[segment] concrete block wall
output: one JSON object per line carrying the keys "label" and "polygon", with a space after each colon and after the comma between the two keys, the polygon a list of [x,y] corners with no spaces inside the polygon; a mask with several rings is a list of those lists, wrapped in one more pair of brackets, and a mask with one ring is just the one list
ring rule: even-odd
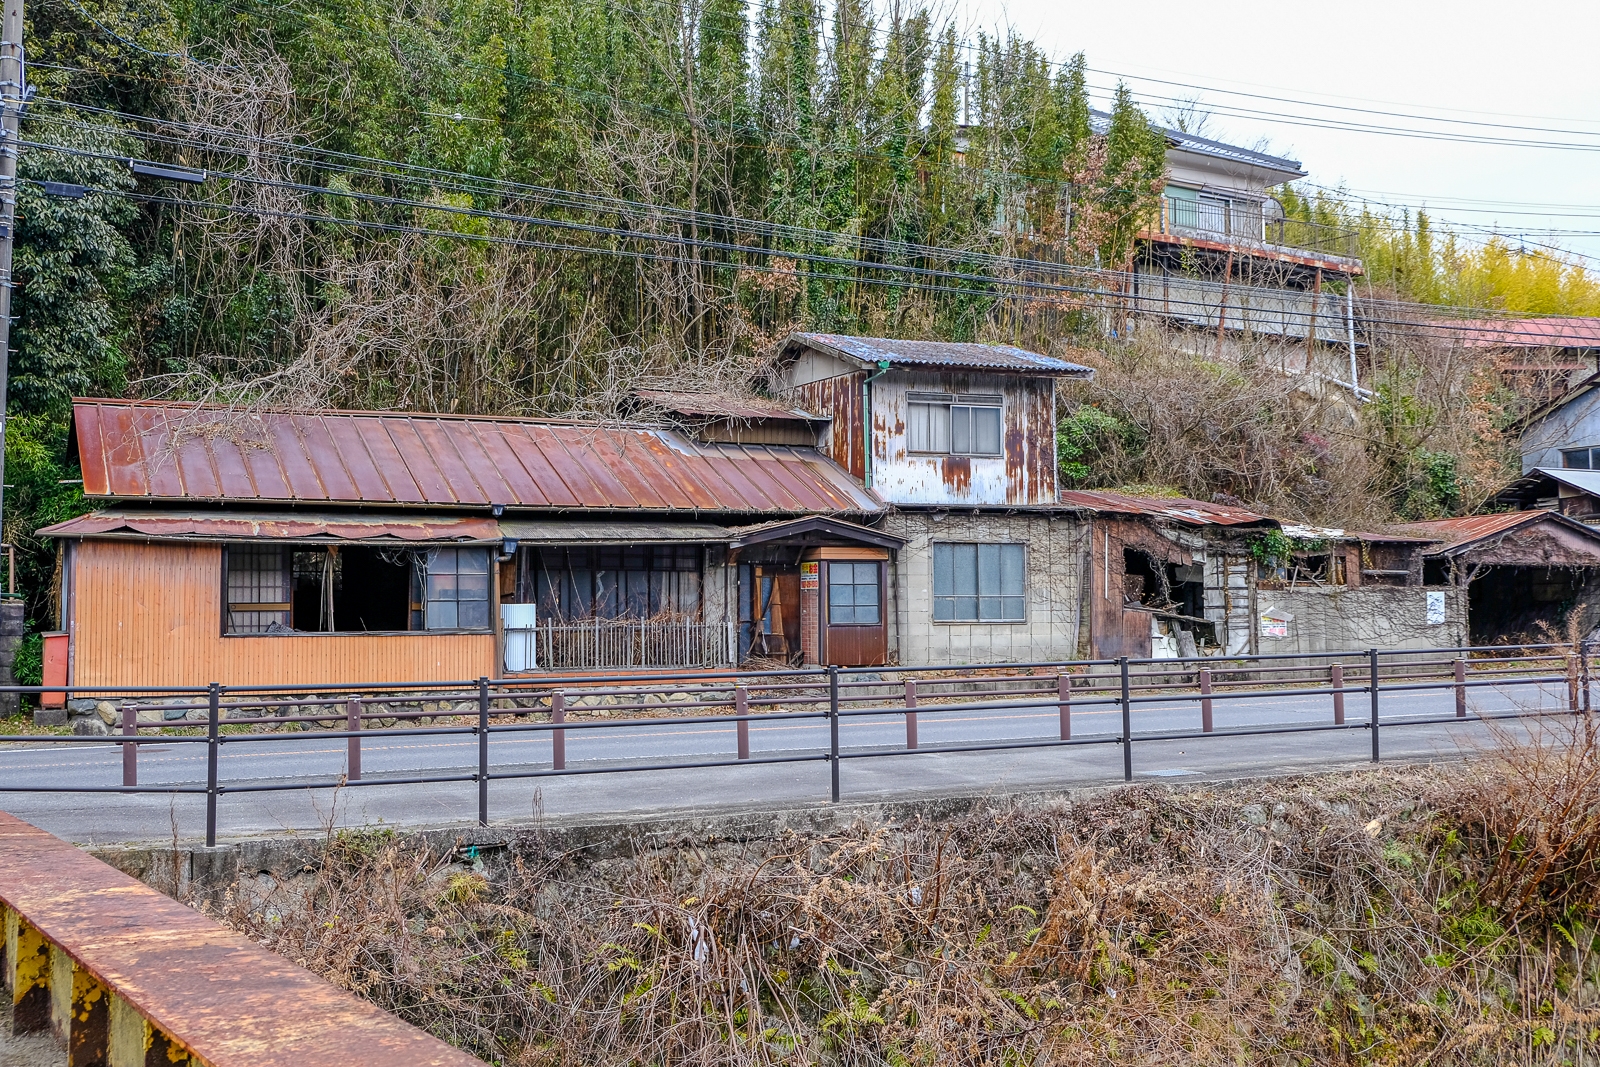
{"label": "concrete block wall", "polygon": [[[0,685],[15,685],[14,667],[15,659],[25,631],[24,602],[20,599],[11,598],[0,600]],[[13,693],[2,693],[0,697],[0,716],[8,717],[18,714],[20,707],[20,697]]]}
{"label": "concrete block wall", "polygon": [[[892,567],[888,594],[891,607],[889,648],[900,664],[910,666],[954,666],[989,663],[1064,660],[1077,658],[1088,527],[1074,517],[1021,512],[920,511],[896,511],[885,517],[879,529],[908,539]],[[933,621],[932,545],[938,542],[994,544],[1023,543],[1027,545],[1025,584],[1027,596],[1025,620],[1006,623],[950,623]]]}
{"label": "concrete block wall", "polygon": [[[1448,586],[1364,587],[1352,589],[1340,586],[1301,587],[1291,590],[1258,589],[1259,614],[1282,613],[1292,614],[1287,637],[1259,637],[1261,654],[1287,654],[1369,649],[1400,650],[1459,646],[1468,643],[1467,598],[1460,590]],[[1427,623],[1427,594],[1443,594],[1445,605],[1444,623]]]}

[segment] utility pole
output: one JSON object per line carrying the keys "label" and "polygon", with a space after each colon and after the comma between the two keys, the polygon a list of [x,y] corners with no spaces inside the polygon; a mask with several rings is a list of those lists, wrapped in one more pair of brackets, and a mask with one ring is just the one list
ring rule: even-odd
{"label": "utility pole", "polygon": [[[26,98],[23,38],[23,0],[0,0],[4,5],[0,17],[0,516],[3,516],[8,379],[13,299],[12,265],[17,203],[20,120]],[[16,576],[7,575],[13,583]]]}

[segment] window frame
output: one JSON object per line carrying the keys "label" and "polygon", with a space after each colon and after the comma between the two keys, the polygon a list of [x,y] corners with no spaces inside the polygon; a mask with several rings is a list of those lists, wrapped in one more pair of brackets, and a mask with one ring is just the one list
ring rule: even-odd
{"label": "window frame", "polygon": [[[930,587],[933,601],[931,615],[933,622],[946,625],[1025,625],[1029,622],[1028,587],[1028,542],[1003,542],[940,541],[932,543],[930,554]],[[941,591],[941,549],[944,553],[972,549],[972,592]],[[992,575],[999,586],[999,591],[985,592],[984,549],[997,549]],[[1005,592],[1009,554],[1016,565],[1017,592]],[[985,600],[999,601],[1000,617],[982,618]],[[961,617],[959,601],[971,601],[972,617]],[[951,583],[957,582],[954,557],[948,557]],[[1010,617],[1005,613],[1013,605],[1019,614]]]}
{"label": "window frame", "polygon": [[[286,583],[293,603],[293,556],[296,551],[330,547],[327,542],[273,541],[241,541],[222,543],[219,589],[221,636],[230,639],[305,637],[319,638],[395,636],[422,637],[432,635],[495,635],[496,629],[498,594],[492,545],[452,543],[409,545],[403,547],[412,554],[412,595],[410,616],[415,617],[418,559],[437,549],[477,550],[485,553],[488,569],[488,621],[486,626],[431,629],[424,627],[393,630],[335,630],[329,631],[290,629],[281,633],[243,632],[232,629],[229,618],[242,602],[230,603],[229,580],[234,553],[241,548],[279,548],[283,556]],[[335,544],[331,547],[391,547],[356,542]],[[288,613],[290,627],[293,623],[292,608]]]}
{"label": "window frame", "polygon": [[[1005,439],[1004,422],[1005,398],[1003,394],[967,394],[911,390],[906,393],[907,412],[905,438],[907,454],[917,456],[962,456],[974,458],[1000,458],[1004,456]],[[993,449],[980,448],[977,438],[979,412],[993,411]],[[919,440],[919,416],[915,408],[928,408],[928,429],[926,439]],[[958,425],[965,420],[966,447],[958,447]]]}
{"label": "window frame", "polygon": [[[1593,470],[1598,469],[1595,464],[1595,453],[1600,451],[1600,447],[1592,446],[1586,446],[1577,448],[1559,449],[1562,469],[1577,470]],[[1585,460],[1585,465],[1580,467],[1569,464],[1568,458],[1577,454],[1582,454]]]}
{"label": "window frame", "polygon": [[[840,626],[871,628],[882,628],[885,624],[884,588],[885,582],[884,561],[876,559],[827,559],[822,561],[827,567],[827,624],[829,628]],[[873,601],[871,606],[875,609],[875,619],[865,622],[853,618],[849,621],[838,621],[835,617],[834,591],[838,588],[862,589],[870,587],[873,591]],[[833,581],[834,569],[843,566],[851,566],[851,582],[843,586],[838,585]],[[869,583],[854,581],[857,567],[873,567],[873,581]],[[852,602],[849,607],[853,613],[863,606],[852,592]]]}

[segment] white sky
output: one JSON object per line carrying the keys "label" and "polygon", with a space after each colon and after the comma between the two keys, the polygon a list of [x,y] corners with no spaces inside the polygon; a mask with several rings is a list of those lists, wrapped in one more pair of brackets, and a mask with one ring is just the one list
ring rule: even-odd
{"label": "white sky", "polygon": [[[1496,227],[1516,239],[1554,243],[1593,258],[1589,269],[1600,270],[1600,0],[1524,0],[1514,3],[1353,0],[1331,6],[1242,0],[1208,6],[1164,0],[1063,4],[1058,0],[948,0],[969,29],[1008,27],[1036,41],[1057,59],[1085,51],[1094,88],[1108,91],[1120,74],[1140,96],[1201,97],[1199,108],[1253,109],[1407,129],[1585,144],[1588,151],[1477,144],[1313,128],[1267,117],[1213,114],[1201,134],[1250,147],[1265,136],[1264,150],[1301,160],[1312,181],[1393,203],[1422,204],[1465,236],[1482,236],[1466,227]],[[1366,115],[1307,106],[1306,101],[1543,130],[1452,125],[1390,115]],[[1253,99],[1160,84],[1151,77],[1298,101]],[[1162,102],[1146,98],[1145,110],[1160,120]],[[1550,236],[1549,230],[1591,232]]]}

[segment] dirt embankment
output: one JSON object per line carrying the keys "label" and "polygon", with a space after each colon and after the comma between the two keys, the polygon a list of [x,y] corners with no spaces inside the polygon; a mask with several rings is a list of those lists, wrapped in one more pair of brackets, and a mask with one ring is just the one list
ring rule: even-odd
{"label": "dirt embankment", "polygon": [[624,848],[564,850],[558,837],[530,830],[491,860],[385,833],[335,834],[298,878],[246,880],[212,909],[272,948],[488,1059],[508,1064],[1053,1064],[1594,1063],[1600,1060],[1600,993],[1594,923],[1600,896],[1600,743],[1582,723],[1571,734],[1457,765],[1215,788],[1127,788],[1081,804],[1000,804],[956,817],[732,839],[639,840]]}

